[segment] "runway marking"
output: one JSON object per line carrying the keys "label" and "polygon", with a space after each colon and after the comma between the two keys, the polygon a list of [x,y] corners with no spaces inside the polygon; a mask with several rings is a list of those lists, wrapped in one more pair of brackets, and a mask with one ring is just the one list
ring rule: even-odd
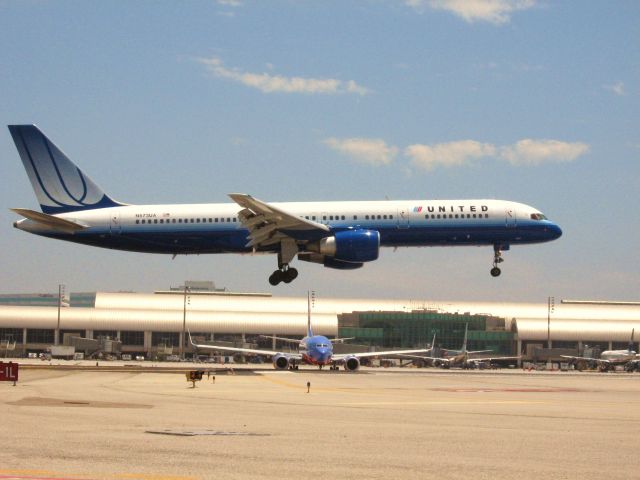
{"label": "runway marking", "polygon": [[[583,392],[588,390],[565,388],[502,388],[480,387],[476,388],[462,387],[442,387],[438,388],[429,388],[430,391],[461,393],[544,393]],[[335,392],[348,393],[358,395],[376,395],[375,391],[371,389],[355,390],[352,388],[312,387],[312,392]],[[296,390],[306,391],[306,385],[294,383],[278,378],[273,378],[269,376],[258,377],[269,382]],[[529,404],[536,403],[546,403],[548,402],[526,401],[494,401],[480,402],[472,400],[463,403],[525,403]],[[457,402],[447,401],[440,401],[420,402],[416,404],[452,404]],[[391,402],[392,405],[401,404],[411,405],[414,403],[395,402]],[[413,389],[407,388],[406,391],[416,391]],[[339,405],[347,405],[344,402]],[[402,389],[392,389],[398,391]]]}
{"label": "runway marking", "polygon": [[116,475],[112,478],[140,479],[143,480],[195,480],[200,477],[180,476],[157,475],[151,474],[119,474],[121,475]]}
{"label": "runway marking", "polygon": [[543,404],[547,404],[550,402],[540,401],[534,401],[498,400],[494,401],[488,400],[471,400],[467,401],[419,401],[397,402],[390,401],[374,402],[353,402],[339,403],[336,405],[347,406],[400,406],[433,405],[490,405],[507,404],[520,405]]}
{"label": "runway marking", "polygon": [[54,472],[42,470],[0,470],[0,479],[18,479],[41,480],[78,480],[82,479],[89,480],[91,477],[84,474],[64,474],[64,477],[52,476],[53,475],[58,475]]}
{"label": "runway marking", "polygon": [[48,407],[79,407],[102,408],[125,408],[148,409],[153,408],[152,405],[125,403],[108,402],[100,401],[70,400],[52,398],[38,397],[25,397],[21,399],[13,402],[6,402],[10,405],[23,406]]}
{"label": "runway marking", "polygon": [[588,390],[572,388],[536,387],[503,388],[481,387],[440,387],[436,388],[430,388],[431,391],[453,392],[470,393],[482,392],[493,393],[500,393],[504,392],[509,393],[571,393],[596,392],[593,390]]}
{"label": "runway marking", "polygon": [[0,479],[9,480],[86,480],[109,479],[156,480],[196,480],[201,477],[149,474],[135,474],[131,473],[115,474],[92,474],[88,473],[76,474],[60,473],[43,470],[0,470]]}
{"label": "runway marking", "polygon": [[[352,388],[328,387],[314,387],[312,383],[311,388],[311,392],[336,392],[349,393],[359,395],[369,395],[373,394],[374,389],[360,390],[356,390]],[[286,381],[279,378],[273,378],[269,376],[259,376],[260,379],[279,385],[296,390],[300,390],[306,392],[306,381],[299,384]]]}

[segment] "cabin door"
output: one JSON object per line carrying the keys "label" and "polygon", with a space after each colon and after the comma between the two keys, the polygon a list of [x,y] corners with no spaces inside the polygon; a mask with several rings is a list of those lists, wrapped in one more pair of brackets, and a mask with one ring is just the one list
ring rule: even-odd
{"label": "cabin door", "polygon": [[409,227],[409,208],[405,208],[401,207],[397,209],[397,228],[402,229],[410,228]]}
{"label": "cabin door", "polygon": [[117,236],[121,234],[121,230],[120,213],[115,213],[111,215],[110,222],[110,232],[112,236]]}
{"label": "cabin door", "polygon": [[517,225],[517,220],[516,213],[515,209],[514,209],[508,207],[505,212],[505,218],[506,226],[512,228],[516,227]]}

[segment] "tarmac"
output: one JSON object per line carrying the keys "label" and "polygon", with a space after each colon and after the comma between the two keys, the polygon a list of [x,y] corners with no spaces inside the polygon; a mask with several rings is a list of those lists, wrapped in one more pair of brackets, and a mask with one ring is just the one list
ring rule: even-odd
{"label": "tarmac", "polygon": [[270,365],[226,370],[217,365],[193,388],[181,370],[191,366],[182,364],[169,371],[158,364],[155,368],[104,364],[90,370],[42,365],[37,368],[21,367],[18,383],[0,382],[0,479],[247,479],[351,479],[588,479],[640,477],[637,433],[640,429],[640,374],[500,371],[451,371],[409,368],[363,369],[355,373],[301,368],[298,372],[274,371]]}

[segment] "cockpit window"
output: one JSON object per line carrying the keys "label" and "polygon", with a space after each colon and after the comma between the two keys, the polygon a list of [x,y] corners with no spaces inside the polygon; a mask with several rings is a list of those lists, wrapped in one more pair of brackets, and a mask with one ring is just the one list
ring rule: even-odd
{"label": "cockpit window", "polygon": [[532,213],[531,215],[531,219],[536,220],[547,220],[547,217],[544,215],[540,213]]}

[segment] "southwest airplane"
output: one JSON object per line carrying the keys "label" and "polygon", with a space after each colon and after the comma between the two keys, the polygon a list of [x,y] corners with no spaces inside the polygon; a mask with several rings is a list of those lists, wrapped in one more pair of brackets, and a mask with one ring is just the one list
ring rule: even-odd
{"label": "southwest airplane", "polygon": [[41,212],[22,208],[11,209],[26,218],[14,223],[14,227],[38,235],[94,246],[129,251],[168,254],[241,253],[261,252],[277,254],[278,267],[268,279],[272,285],[292,282],[299,273],[289,265],[296,256],[299,260],[321,264],[330,268],[346,270],[361,268],[363,264],[378,259],[380,247],[466,246],[492,246],[495,251],[491,276],[498,277],[501,272],[497,265],[503,261],[501,252],[517,244],[531,244],[551,241],[561,236],[562,230],[535,208],[520,203],[496,200],[440,200],[267,203],[246,194],[228,194],[235,204],[131,205],[115,201],[100,188],[34,125],[10,125],[9,129],[41,207]]}
{"label": "southwest airplane", "polygon": [[[360,366],[360,358],[383,357],[401,357],[409,354],[426,353],[432,349],[420,349],[340,354],[334,354],[332,341],[321,335],[314,335],[311,325],[310,304],[308,295],[308,306],[307,333],[303,339],[296,339],[277,337],[268,337],[298,345],[298,353],[292,353],[255,349],[231,347],[207,344],[194,344],[189,331],[190,344],[197,350],[206,349],[216,351],[226,351],[232,353],[237,353],[263,356],[271,358],[274,368],[278,370],[292,369],[297,371],[299,363],[318,366],[320,370],[328,364],[331,370],[338,370],[341,363],[346,371],[356,371]],[[333,339],[340,342],[348,339]]]}

